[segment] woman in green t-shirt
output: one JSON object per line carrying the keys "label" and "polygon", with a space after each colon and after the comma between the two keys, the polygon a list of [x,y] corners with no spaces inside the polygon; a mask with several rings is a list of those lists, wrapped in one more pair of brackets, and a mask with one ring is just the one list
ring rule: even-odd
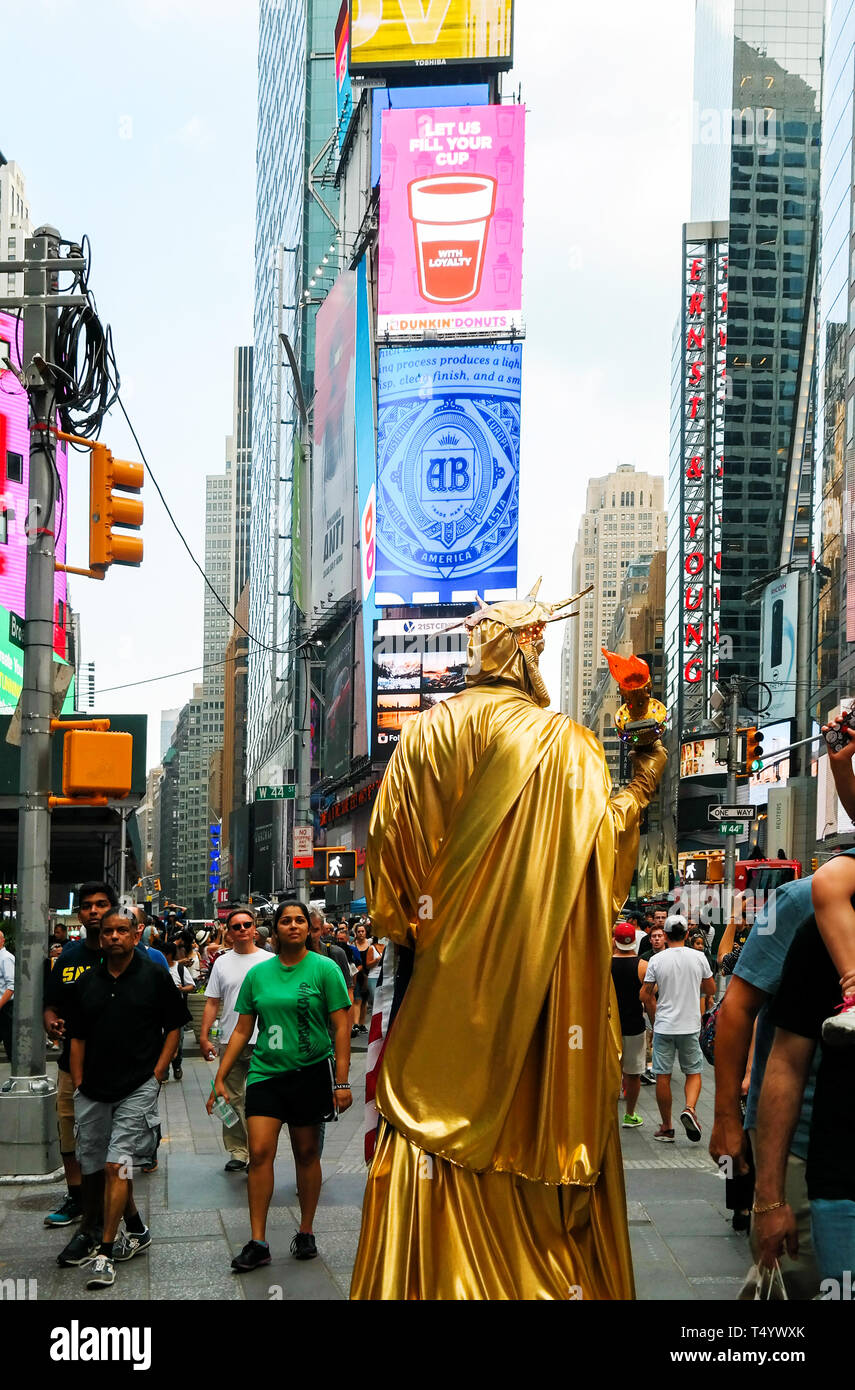
{"label": "woman in green t-shirt", "polygon": [[208,1105],[209,1114],[218,1095],[228,1100],[224,1080],[251,1037],[256,1021],[259,1031],[247,1078],[245,1106],[249,1152],[248,1195],[252,1237],[231,1265],[241,1273],[270,1263],[271,1256],[265,1236],[267,1215],[274,1188],[274,1163],[282,1124],[287,1125],[295,1161],[301,1216],[300,1227],[291,1244],[291,1253],[301,1260],[318,1255],[312,1229],[322,1181],[319,1144],[321,1124],[353,1104],[348,1078],[350,1055],[350,1002],[340,969],[332,960],[313,950],[309,930],[309,910],[303,903],[280,903],[273,921],[273,944],[278,953],[246,974],[235,1004],[238,1020],[219,1066]]}

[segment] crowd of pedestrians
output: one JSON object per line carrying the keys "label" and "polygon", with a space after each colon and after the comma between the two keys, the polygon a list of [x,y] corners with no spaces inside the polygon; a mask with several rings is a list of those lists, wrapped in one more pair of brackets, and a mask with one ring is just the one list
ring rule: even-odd
{"label": "crowd of pedestrians", "polygon": [[[155,1171],[161,1134],[158,1097],[172,1070],[173,1081],[182,1082],[184,1031],[191,1018],[186,1002],[197,992],[206,996],[199,1030],[200,1052],[215,1068],[208,1110],[221,1100],[227,1106],[223,1129],[227,1174],[247,1174],[251,1237],[232,1267],[239,1273],[270,1262],[265,1223],[273,1188],[273,1165],[281,1127],[286,1124],[296,1167],[301,1219],[290,1250],[300,1260],[317,1255],[312,1226],[320,1189],[324,1125],[353,1103],[348,1079],[351,1037],[362,1031],[383,953],[364,919],[330,921],[301,903],[282,902],[271,917],[261,921],[251,907],[232,907],[224,922],[193,930],[176,910],[155,921],[140,907],[121,910],[114,890],[106,881],[82,884],[76,899],[80,936],[72,940],[64,923],[52,931],[44,966],[44,1026],[57,1063],[57,1123],[67,1194],[45,1218],[46,1227],[78,1227],[56,1258],[60,1267],[83,1267],[88,1289],[109,1288],[116,1280],[116,1265],[148,1249],[152,1238],[139,1215],[134,1196],[134,1176]],[[0,1027],[14,996],[14,959],[0,941]]]}

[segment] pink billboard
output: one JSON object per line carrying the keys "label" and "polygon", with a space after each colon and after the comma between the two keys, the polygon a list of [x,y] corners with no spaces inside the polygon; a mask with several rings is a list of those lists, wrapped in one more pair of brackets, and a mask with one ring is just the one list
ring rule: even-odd
{"label": "pink billboard", "polygon": [[[5,367],[4,359],[8,357],[16,369],[21,367],[22,329],[16,317],[0,312],[0,607],[26,618],[25,605],[27,534],[29,503],[29,432],[27,395],[14,373]],[[68,489],[68,461],[65,443],[56,442],[58,483],[55,513],[56,557],[61,563],[66,561]],[[54,649],[59,656],[66,657],[66,574],[58,571],[55,576],[54,599]],[[88,459],[81,459],[81,469],[88,485]],[[0,614],[0,630],[4,623]]]}
{"label": "pink billboard", "polygon": [[442,338],[474,334],[489,338],[522,331],[522,280],[525,107],[511,105],[385,111],[382,116],[382,148],[378,306],[378,334],[392,338],[410,338],[426,332]]}

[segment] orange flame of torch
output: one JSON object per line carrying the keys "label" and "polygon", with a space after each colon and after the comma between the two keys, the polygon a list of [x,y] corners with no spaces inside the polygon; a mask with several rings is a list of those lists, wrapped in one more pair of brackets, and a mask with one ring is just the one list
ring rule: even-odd
{"label": "orange flame of torch", "polygon": [[606,657],[611,674],[617,682],[620,690],[627,693],[642,689],[650,680],[650,672],[647,663],[634,655],[625,658],[601,648],[602,654]]}

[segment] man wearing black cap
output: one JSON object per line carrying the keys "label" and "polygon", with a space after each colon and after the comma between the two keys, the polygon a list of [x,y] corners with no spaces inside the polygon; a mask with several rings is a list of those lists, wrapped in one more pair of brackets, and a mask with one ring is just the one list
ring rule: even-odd
{"label": "man wearing black cap", "polygon": [[635,929],[629,921],[619,920],[613,928],[613,954],[611,970],[618,1007],[622,1038],[622,1064],[625,1112],[621,1126],[628,1128],[639,1127],[644,1119],[635,1112],[641,1085],[641,1075],[645,1068],[645,1038],[644,1013],[639,995],[639,989],[647,969],[646,963],[639,961],[636,954]]}

